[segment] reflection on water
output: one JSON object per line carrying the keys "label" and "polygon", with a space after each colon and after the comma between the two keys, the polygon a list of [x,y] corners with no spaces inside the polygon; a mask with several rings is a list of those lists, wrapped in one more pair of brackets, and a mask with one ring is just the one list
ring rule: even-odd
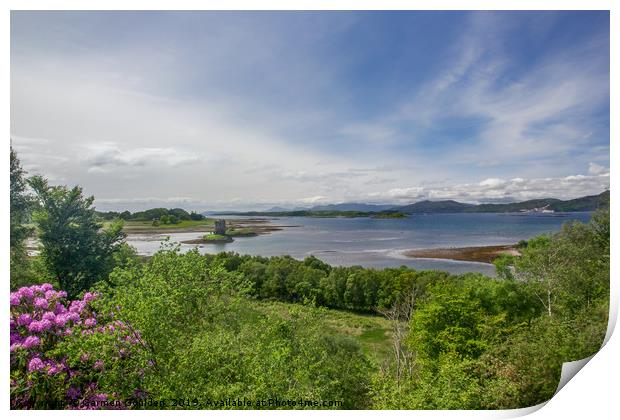
{"label": "reflection on water", "polygon": [[[342,218],[313,218],[283,217],[270,219],[275,225],[295,225],[279,231],[255,237],[238,237],[233,243],[197,245],[201,253],[215,253],[223,251],[232,251],[244,254],[268,256],[287,255],[300,259],[313,255],[330,264],[346,266],[357,265],[380,268],[405,265],[419,269],[437,269],[457,273],[476,271],[491,275],[495,273],[493,265],[458,261],[408,258],[401,255],[404,250],[449,247],[478,246],[500,244],[510,244],[541,234],[558,231],[563,223],[572,220],[589,221],[590,213],[519,214],[513,213],[491,214],[429,214],[413,215],[404,219]],[[140,254],[151,255],[159,249],[162,241],[169,237],[174,243],[200,238],[205,233],[195,232],[164,234],[130,234],[126,241],[137,249]],[[184,252],[197,246],[181,244],[181,248]]]}

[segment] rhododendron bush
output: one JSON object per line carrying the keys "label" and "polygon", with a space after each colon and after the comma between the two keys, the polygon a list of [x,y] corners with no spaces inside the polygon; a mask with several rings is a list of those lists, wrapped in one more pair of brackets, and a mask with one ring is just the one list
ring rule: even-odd
{"label": "rhododendron bush", "polygon": [[150,365],[148,348],[138,332],[120,319],[115,319],[115,312],[98,310],[97,303],[98,295],[87,291],[80,300],[68,301],[66,292],[54,290],[51,284],[23,287],[10,295],[10,352],[11,374],[11,407],[16,408],[85,408],[124,407],[118,401],[125,402],[143,393],[141,383]]}

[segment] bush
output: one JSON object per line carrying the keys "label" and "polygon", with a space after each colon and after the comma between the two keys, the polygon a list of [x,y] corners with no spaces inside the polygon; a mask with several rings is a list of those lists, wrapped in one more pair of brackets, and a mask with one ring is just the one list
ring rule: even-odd
{"label": "bush", "polygon": [[55,291],[50,283],[21,288],[16,292],[11,293],[10,336],[11,408],[97,408],[118,407],[113,401],[126,401],[141,391],[141,383],[148,367],[148,352],[139,332],[110,313],[105,314],[96,312],[97,295],[89,292],[85,293],[82,299],[68,302],[64,291]]}
{"label": "bush", "polygon": [[108,309],[119,307],[119,314],[137,328],[153,353],[154,367],[151,375],[145,378],[144,390],[157,399],[184,397],[201,401],[241,398],[259,399],[280,398],[324,400],[343,400],[345,408],[361,408],[365,403],[368,363],[355,341],[328,333],[320,311],[309,307],[284,313],[278,309],[261,306],[248,296],[248,284],[239,273],[230,273],[220,265],[194,251],[180,255],[178,248],[170,248],[155,254],[146,264],[115,270],[111,277],[114,287],[106,290],[105,299]]}

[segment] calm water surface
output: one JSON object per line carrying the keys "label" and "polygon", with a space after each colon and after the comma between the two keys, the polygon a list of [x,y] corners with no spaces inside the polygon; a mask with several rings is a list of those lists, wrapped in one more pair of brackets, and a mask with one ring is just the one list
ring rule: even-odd
{"label": "calm water surface", "polygon": [[[574,213],[532,214],[505,213],[497,214],[427,214],[413,215],[404,219],[343,218],[310,218],[290,217],[268,218],[272,223],[278,225],[296,225],[267,235],[245,238],[235,238],[235,242],[224,244],[207,244],[198,246],[201,253],[215,253],[223,251],[232,251],[244,254],[268,256],[287,255],[301,259],[313,255],[330,264],[346,266],[357,265],[380,268],[405,265],[419,269],[437,269],[456,273],[476,271],[491,275],[495,272],[493,266],[488,264],[447,260],[415,259],[402,256],[403,251],[413,249],[511,244],[540,234],[558,231],[563,223],[572,220],[587,222],[591,213]],[[133,234],[128,236],[127,242],[136,248],[140,254],[151,255],[159,249],[162,241],[169,237],[171,241],[176,242],[199,238],[205,233],[190,232],[165,234]],[[197,246],[181,244],[181,250],[188,250]],[[227,220],[242,217],[226,216]]]}

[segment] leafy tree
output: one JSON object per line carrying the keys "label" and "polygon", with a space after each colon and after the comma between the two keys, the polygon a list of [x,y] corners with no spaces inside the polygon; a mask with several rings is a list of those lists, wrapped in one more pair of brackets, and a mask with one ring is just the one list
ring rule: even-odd
{"label": "leafy tree", "polygon": [[198,221],[206,219],[205,218],[205,216],[199,213],[192,211],[189,216],[190,220]]}
{"label": "leafy tree", "polygon": [[22,168],[19,160],[15,152],[11,146],[10,151],[10,254],[11,276],[11,286],[17,286],[25,275],[28,267],[27,253],[25,247],[25,241],[32,232],[32,228],[25,225],[29,220],[31,207],[31,197],[26,193],[27,183],[25,176],[26,172]]}
{"label": "leafy tree", "polygon": [[104,230],[92,206],[94,198],[83,196],[81,187],[76,186],[69,190],[66,186],[49,186],[47,180],[39,176],[35,176],[30,181],[30,185],[37,195],[38,206],[33,216],[39,232],[39,238],[43,246],[41,255],[47,268],[63,290],[73,298],[99,280],[106,279],[114,266],[114,255],[120,248],[126,235],[122,231],[122,221],[116,221]]}
{"label": "leafy tree", "polygon": [[[116,315],[137,328],[153,354],[154,372],[145,379],[145,391],[157,398],[191,398],[218,400],[242,396],[252,400],[272,398],[331,400],[342,400],[345,408],[365,408],[369,365],[355,340],[330,333],[321,311],[310,307],[276,306],[260,304],[246,295],[252,290],[239,272],[232,273],[224,269],[221,258],[201,256],[196,249],[181,255],[177,247],[169,247],[155,254],[147,263],[114,270],[110,277],[113,287],[103,284],[99,287],[107,301],[107,309],[101,312],[115,311]],[[246,259],[239,267],[260,272],[260,267]]]}

